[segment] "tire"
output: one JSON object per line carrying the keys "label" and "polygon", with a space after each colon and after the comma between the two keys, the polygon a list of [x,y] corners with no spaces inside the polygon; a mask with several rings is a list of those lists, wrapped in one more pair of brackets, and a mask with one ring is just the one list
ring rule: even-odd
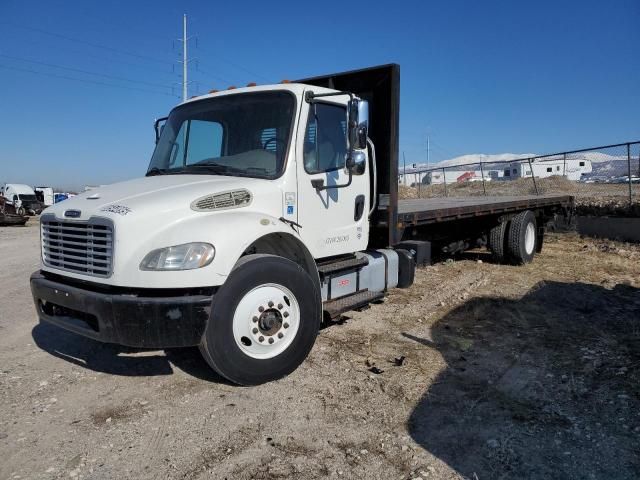
{"label": "tire", "polygon": [[532,211],[528,210],[520,213],[512,219],[508,230],[507,249],[508,258],[510,262],[515,265],[521,265],[532,261],[536,251],[537,239],[537,228],[535,215]]}
{"label": "tire", "polygon": [[314,344],[322,318],[322,306],[320,293],[308,273],[293,261],[275,255],[249,255],[241,258],[227,280],[214,296],[211,312],[200,349],[205,361],[219,374],[232,382],[243,385],[257,385],[284,377],[294,371],[306,358]]}
{"label": "tire", "polygon": [[22,216],[24,216],[26,212],[24,208],[25,207],[20,207],[16,210],[16,214]]}
{"label": "tire", "polygon": [[506,259],[506,233],[509,222],[503,221],[490,230],[488,237],[488,247],[492,255],[492,260],[496,263],[504,263]]}

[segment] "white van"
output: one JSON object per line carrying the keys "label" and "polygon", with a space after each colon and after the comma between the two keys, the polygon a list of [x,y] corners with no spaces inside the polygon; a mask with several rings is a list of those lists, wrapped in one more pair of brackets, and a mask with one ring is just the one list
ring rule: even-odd
{"label": "white van", "polygon": [[43,208],[42,204],[38,201],[35,193],[32,187],[22,184],[5,184],[0,193],[5,197],[7,206],[12,206],[16,213],[22,215],[35,215],[40,214]]}

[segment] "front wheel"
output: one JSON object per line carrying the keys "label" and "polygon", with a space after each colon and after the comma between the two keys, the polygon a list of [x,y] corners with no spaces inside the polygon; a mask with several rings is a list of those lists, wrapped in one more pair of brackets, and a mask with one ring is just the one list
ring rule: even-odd
{"label": "front wheel", "polygon": [[215,295],[209,320],[200,349],[207,363],[222,376],[235,383],[246,385],[256,385],[280,378],[292,372],[304,361],[314,344],[320,325],[322,308],[320,294],[308,273],[291,260],[273,255],[249,255],[240,260],[225,283]]}

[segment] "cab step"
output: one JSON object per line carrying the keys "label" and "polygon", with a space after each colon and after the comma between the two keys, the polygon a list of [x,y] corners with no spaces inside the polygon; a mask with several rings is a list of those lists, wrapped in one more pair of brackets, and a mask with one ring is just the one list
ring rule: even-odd
{"label": "cab step", "polygon": [[349,270],[356,270],[367,265],[369,260],[365,257],[356,257],[355,256],[345,259],[344,257],[324,263],[319,263],[317,266],[319,273],[324,277],[334,274],[338,272],[343,272]]}
{"label": "cab step", "polygon": [[363,290],[354,294],[346,296],[333,300],[328,301],[323,304],[323,309],[329,314],[331,318],[335,318],[345,312],[361,309],[367,306],[374,301],[384,299],[384,292],[371,292],[367,290]]}

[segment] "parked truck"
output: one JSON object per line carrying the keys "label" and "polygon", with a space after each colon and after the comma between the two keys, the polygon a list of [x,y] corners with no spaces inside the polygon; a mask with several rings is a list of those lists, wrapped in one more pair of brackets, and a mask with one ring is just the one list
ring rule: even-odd
{"label": "parked truck", "polygon": [[42,203],[37,199],[36,194],[32,187],[22,184],[13,184],[9,183],[4,185],[0,191],[0,195],[4,196],[5,200],[5,210],[10,213],[13,213],[20,216],[31,215],[39,215],[43,209]]}
{"label": "parked truck", "polygon": [[52,187],[39,186],[34,188],[35,194],[38,200],[43,206],[43,208],[49,207],[55,203],[54,191]]}
{"label": "parked truck", "polygon": [[222,376],[237,384],[252,385],[278,379],[292,372],[303,362],[314,344],[321,322],[380,300],[389,289],[410,287],[416,266],[428,261],[431,249],[450,253],[487,244],[497,262],[528,263],[542,246],[545,224],[556,214],[571,208],[573,198],[566,196],[481,197],[400,200],[397,195],[400,67],[394,64],[278,84],[215,91],[183,102],[156,123],[156,146],[145,177],[86,192],[48,209],[41,218],[42,266],[31,278],[32,292],[39,318],[92,339],[130,346],[158,348],[198,346],[206,362]]}

